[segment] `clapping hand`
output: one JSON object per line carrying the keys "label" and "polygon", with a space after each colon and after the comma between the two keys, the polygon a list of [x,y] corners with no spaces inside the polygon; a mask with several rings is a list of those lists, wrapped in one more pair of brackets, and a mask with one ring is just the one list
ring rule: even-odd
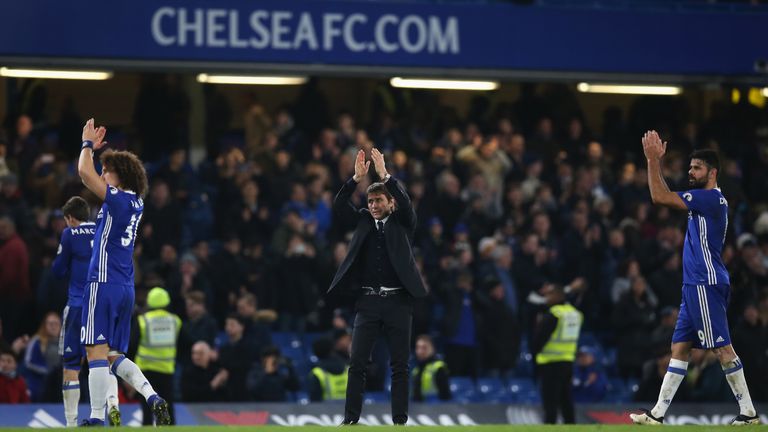
{"label": "clapping hand", "polygon": [[365,161],[365,153],[362,149],[358,151],[355,162],[355,173],[353,177],[355,182],[360,182],[365,175],[367,175],[370,165],[370,161]]}
{"label": "clapping hand", "polygon": [[646,132],[642,138],[643,150],[647,159],[660,160],[666,153],[667,142],[663,142],[656,131],[652,130]]}
{"label": "clapping hand", "polygon": [[375,170],[380,179],[384,179],[387,175],[387,171],[385,165],[384,156],[378,149],[374,148],[371,151],[371,158],[374,164]]}
{"label": "clapping hand", "polygon": [[106,134],[106,130],[103,126],[95,127],[93,118],[90,118],[86,123],[83,129],[82,136],[82,141],[89,141],[93,142],[93,149],[94,151],[98,150],[108,143],[102,139],[104,139]]}

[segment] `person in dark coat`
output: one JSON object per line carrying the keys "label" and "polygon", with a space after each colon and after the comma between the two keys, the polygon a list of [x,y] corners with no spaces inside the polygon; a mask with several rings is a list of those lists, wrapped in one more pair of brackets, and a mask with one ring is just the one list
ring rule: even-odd
{"label": "person in dark coat", "polygon": [[371,184],[367,190],[367,208],[358,209],[349,201],[358,184],[367,175],[370,163],[362,149],[357,154],[354,176],[344,184],[335,198],[333,206],[335,217],[356,223],[348,253],[338,270],[327,293],[346,293],[358,296],[355,308],[357,313],[354,324],[352,350],[344,418],[343,424],[356,424],[361,414],[365,381],[365,367],[381,330],[386,334],[391,358],[392,382],[392,415],[394,424],[406,424],[408,417],[409,390],[408,363],[411,335],[413,299],[426,296],[427,292],[413,255],[412,242],[417,223],[414,209],[404,187],[387,172],[383,156],[375,147],[370,154],[380,182]]}

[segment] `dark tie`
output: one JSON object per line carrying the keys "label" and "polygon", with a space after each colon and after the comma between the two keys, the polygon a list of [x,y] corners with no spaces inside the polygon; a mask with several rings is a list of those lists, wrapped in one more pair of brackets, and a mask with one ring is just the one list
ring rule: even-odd
{"label": "dark tie", "polygon": [[384,224],[384,222],[382,221],[377,221],[377,225],[379,234],[383,234]]}

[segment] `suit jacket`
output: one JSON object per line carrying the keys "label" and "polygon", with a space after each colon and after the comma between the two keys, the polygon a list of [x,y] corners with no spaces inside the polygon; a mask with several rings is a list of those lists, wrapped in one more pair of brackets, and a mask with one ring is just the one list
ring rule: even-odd
{"label": "suit jacket", "polygon": [[[396,207],[386,225],[384,234],[388,256],[404,288],[414,297],[425,297],[427,292],[415,262],[411,245],[416,227],[416,214],[404,187],[391,175],[385,186],[396,202]],[[357,209],[350,201],[350,197],[357,187],[357,183],[350,178],[342,187],[334,199],[333,208],[335,216],[347,220],[355,220],[356,226],[347,255],[337,271],[327,292],[332,293],[351,292],[360,286],[355,286],[359,281],[359,272],[364,264],[355,262],[367,237],[375,228],[375,221],[367,208]]]}

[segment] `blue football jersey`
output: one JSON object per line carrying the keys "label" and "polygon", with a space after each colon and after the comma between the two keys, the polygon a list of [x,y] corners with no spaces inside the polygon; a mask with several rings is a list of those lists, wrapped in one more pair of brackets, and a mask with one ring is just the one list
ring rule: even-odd
{"label": "blue football jersey", "polygon": [[93,251],[91,257],[88,273],[88,281],[124,285],[134,285],[133,253],[135,240],[144,205],[143,200],[132,191],[124,191],[108,185],[104,202],[97,217]]}
{"label": "blue football jersey", "polygon": [[730,285],[729,276],[721,257],[721,253],[725,240],[728,222],[728,204],[718,187],[714,189],[698,189],[681,192],[677,192],[688,208],[688,223],[683,252],[683,280],[684,284],[698,285],[703,284],[709,285],[722,284]]}
{"label": "blue football jersey", "polygon": [[62,232],[60,245],[52,266],[53,273],[59,277],[69,276],[68,301],[67,305],[71,307],[81,307],[85,286],[87,282],[88,270],[92,252],[95,227],[95,222],[85,222],[74,228],[67,228]]}

